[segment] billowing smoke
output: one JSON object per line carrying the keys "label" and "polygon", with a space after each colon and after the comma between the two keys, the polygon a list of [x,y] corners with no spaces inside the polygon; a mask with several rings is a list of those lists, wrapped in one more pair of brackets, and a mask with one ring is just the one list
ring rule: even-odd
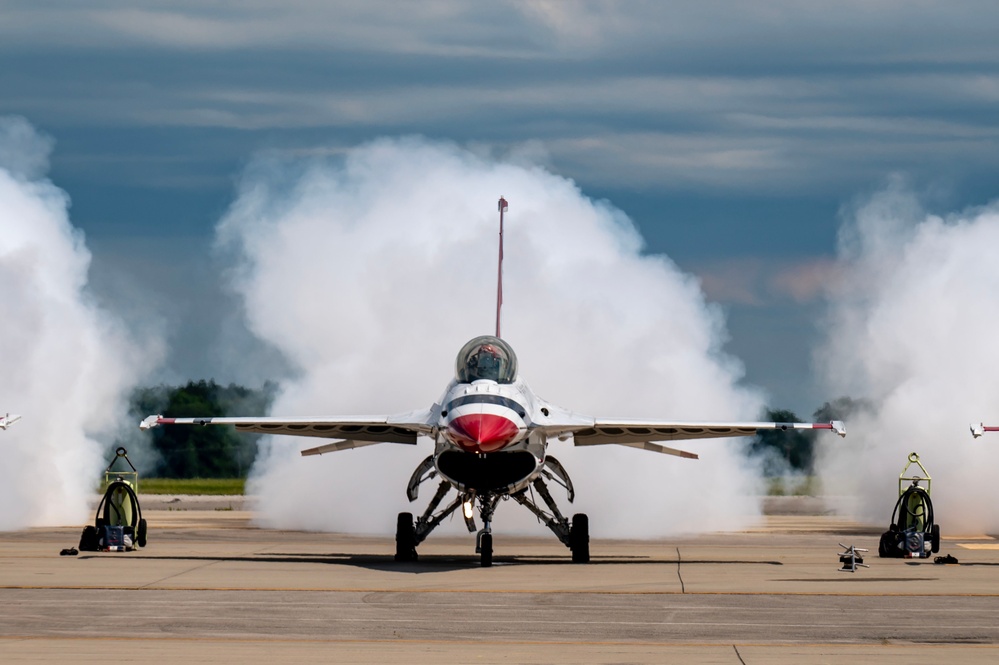
{"label": "billowing smoke", "polygon": [[999,497],[994,476],[999,466],[999,437],[973,440],[968,429],[969,422],[999,421],[999,348],[996,336],[999,319],[999,265],[990,254],[999,244],[999,203],[942,216],[926,213],[916,196],[899,180],[855,208],[842,228],[840,240],[840,279],[833,289],[827,342],[818,355],[832,393],[867,398],[873,406],[850,417],[848,437],[836,446],[826,446],[818,464],[827,493],[854,497],[852,512],[862,518],[887,525],[897,495],[897,480],[910,452],[917,452],[933,479],[932,494],[937,519],[945,535],[999,529]]}
{"label": "billowing smoke", "polygon": [[86,287],[90,256],[81,233],[68,221],[68,195],[44,178],[52,142],[22,118],[2,117],[0,121],[0,309],[4,323],[0,327],[0,410],[23,414],[23,419],[5,432],[0,432],[0,529],[85,523],[101,469],[108,462],[103,457],[125,412],[124,395],[137,379],[137,368],[149,366],[116,318],[95,305]]}
{"label": "billowing smoke", "polygon": [[[663,256],[641,256],[641,239],[629,219],[607,202],[590,200],[570,181],[534,165],[477,154],[452,145],[405,139],[375,141],[335,159],[260,158],[247,170],[235,202],[219,226],[220,241],[237,256],[232,284],[244,299],[251,331],[280,349],[300,373],[298,379],[286,384],[271,412],[282,415],[372,415],[426,408],[438,398],[453,375],[456,352],[468,339],[494,330],[498,217],[495,204],[500,194],[508,198],[503,335],[518,353],[522,375],[537,393],[556,404],[590,415],[679,419],[756,419],[762,402],[759,394],[738,384],[743,367],[720,350],[726,334],[720,311],[706,304],[697,281]],[[701,441],[684,446],[702,454],[699,462],[617,447],[579,450],[557,443],[550,449],[572,475],[578,494],[575,507],[560,499],[566,512],[589,512],[594,536],[638,536],[737,528],[759,515],[756,478],[733,442]],[[385,445],[303,459],[298,450],[321,441],[283,437],[265,444],[250,485],[266,526],[384,533],[394,528],[396,511],[423,509],[435,486],[425,486],[419,502],[410,507],[403,492],[410,473],[433,446]],[[548,532],[512,501],[499,507],[495,527],[543,535]]]}

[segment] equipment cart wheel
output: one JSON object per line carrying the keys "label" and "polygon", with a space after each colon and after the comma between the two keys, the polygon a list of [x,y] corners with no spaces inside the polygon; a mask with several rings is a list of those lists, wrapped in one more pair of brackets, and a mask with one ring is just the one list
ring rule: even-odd
{"label": "equipment cart wheel", "polygon": [[935,524],[932,526],[930,538],[931,542],[931,551],[934,553],[938,553],[940,549],[940,529],[939,525]]}
{"label": "equipment cart wheel", "polygon": [[572,559],[573,563],[586,563],[590,562],[589,545],[588,518],[587,514],[575,514],[572,519],[569,536],[569,544],[572,555]]}
{"label": "equipment cart wheel", "polygon": [[412,513],[399,513],[397,520],[395,561],[408,562],[416,561],[418,557],[416,550],[417,542],[413,516]]}
{"label": "equipment cart wheel", "polygon": [[140,547],[145,547],[147,540],[147,523],[144,518],[139,520],[137,527],[136,538],[136,544]]}
{"label": "equipment cart wheel", "polygon": [[482,567],[489,567],[492,565],[493,557],[492,533],[482,533],[480,540],[480,562]]}

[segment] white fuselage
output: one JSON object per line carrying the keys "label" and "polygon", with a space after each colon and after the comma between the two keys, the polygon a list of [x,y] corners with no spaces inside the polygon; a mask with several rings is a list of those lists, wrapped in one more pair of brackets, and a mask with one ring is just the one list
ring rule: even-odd
{"label": "white fuselage", "polygon": [[434,464],[442,475],[462,490],[505,494],[519,491],[534,479],[543,467],[547,440],[543,435],[531,436],[531,426],[540,410],[541,403],[526,384],[518,378],[507,385],[483,378],[469,383],[451,382],[442,398]]}

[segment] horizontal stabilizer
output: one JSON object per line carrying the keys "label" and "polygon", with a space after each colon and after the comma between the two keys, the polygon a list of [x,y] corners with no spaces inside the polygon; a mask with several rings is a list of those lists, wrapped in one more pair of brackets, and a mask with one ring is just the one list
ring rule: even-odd
{"label": "horizontal stabilizer", "polygon": [[346,450],[372,445],[376,445],[380,442],[366,441],[342,440],[338,440],[316,447],[301,451],[301,456],[310,456]]}
{"label": "horizontal stabilizer", "polygon": [[624,443],[610,442],[589,442],[585,441],[581,442],[578,441],[574,444],[578,446],[599,445],[619,445],[665,454],[676,456],[688,459],[700,459],[697,454],[665,446],[651,442],[628,442]]}

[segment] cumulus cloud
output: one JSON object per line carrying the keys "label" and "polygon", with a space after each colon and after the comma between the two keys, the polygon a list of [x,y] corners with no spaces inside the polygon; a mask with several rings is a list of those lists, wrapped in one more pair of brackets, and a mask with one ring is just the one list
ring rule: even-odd
{"label": "cumulus cloud", "polygon": [[[740,386],[741,364],[721,351],[726,332],[720,311],[706,303],[697,281],[663,256],[641,256],[641,239],[629,219],[608,203],[588,199],[572,181],[517,160],[495,159],[451,145],[415,139],[379,140],[349,151],[342,159],[260,158],[245,172],[236,200],[218,227],[219,241],[236,255],[231,284],[243,296],[251,331],[283,352],[299,373],[276,400],[274,415],[383,414],[432,405],[452,376],[455,353],[470,338],[493,330],[495,305],[496,200],[502,193],[509,201],[503,335],[519,353],[522,374],[540,396],[589,415],[683,419],[755,419],[763,402],[757,391]],[[565,510],[590,512],[594,536],[644,536],[742,527],[758,514],[755,472],[747,468],[735,442],[691,442],[702,458],[698,463],[620,448],[574,450],[567,444],[553,444],[549,451],[561,459],[577,484],[577,505]],[[405,482],[419,461],[433,450],[427,441],[414,448],[389,444],[315,458],[300,458],[301,440],[281,438],[266,443],[249,486],[267,526],[385,533],[395,527],[394,513],[411,509],[404,496]],[[544,531],[520,506],[502,504],[495,527],[540,534]]]}
{"label": "cumulus cloud", "polygon": [[821,303],[838,278],[839,266],[833,259],[825,257],[810,257],[800,258],[751,256],[743,258],[706,261],[694,265],[692,269],[700,278],[704,292],[710,300],[721,303],[760,307],[767,306],[779,301],[788,301],[798,304]]}
{"label": "cumulus cloud", "polygon": [[828,336],[817,356],[831,393],[870,398],[875,406],[870,412],[861,412],[850,420],[850,436],[838,446],[827,447],[819,463],[827,492],[855,497],[854,514],[886,524],[897,493],[896,480],[909,452],[918,452],[932,476],[934,505],[945,535],[999,529],[999,508],[996,503],[994,473],[999,463],[999,441],[972,441],[967,423],[998,418],[999,384],[993,370],[999,363],[995,332],[999,319],[999,266],[987,253],[999,244],[999,203],[942,216],[927,212],[916,195],[902,181],[893,181],[887,188],[854,207],[841,230],[839,254],[839,280],[831,292],[831,308],[827,324]]}
{"label": "cumulus cloud", "polygon": [[0,330],[0,360],[4,374],[0,386],[0,410],[23,414],[23,419],[0,436],[0,450],[5,458],[0,470],[0,529],[85,523],[98,473],[106,461],[103,457],[124,414],[124,395],[156,355],[155,347],[141,350],[115,316],[95,305],[86,287],[90,256],[81,233],[69,222],[67,195],[42,176],[47,169],[47,155],[53,142],[38,133],[22,118],[0,117],[0,296],[4,320]]}
{"label": "cumulus cloud", "polygon": [[33,180],[43,176],[48,172],[49,155],[54,144],[51,138],[36,131],[25,118],[18,116],[3,116],[0,125],[0,169],[5,170],[8,176],[22,180]]}

